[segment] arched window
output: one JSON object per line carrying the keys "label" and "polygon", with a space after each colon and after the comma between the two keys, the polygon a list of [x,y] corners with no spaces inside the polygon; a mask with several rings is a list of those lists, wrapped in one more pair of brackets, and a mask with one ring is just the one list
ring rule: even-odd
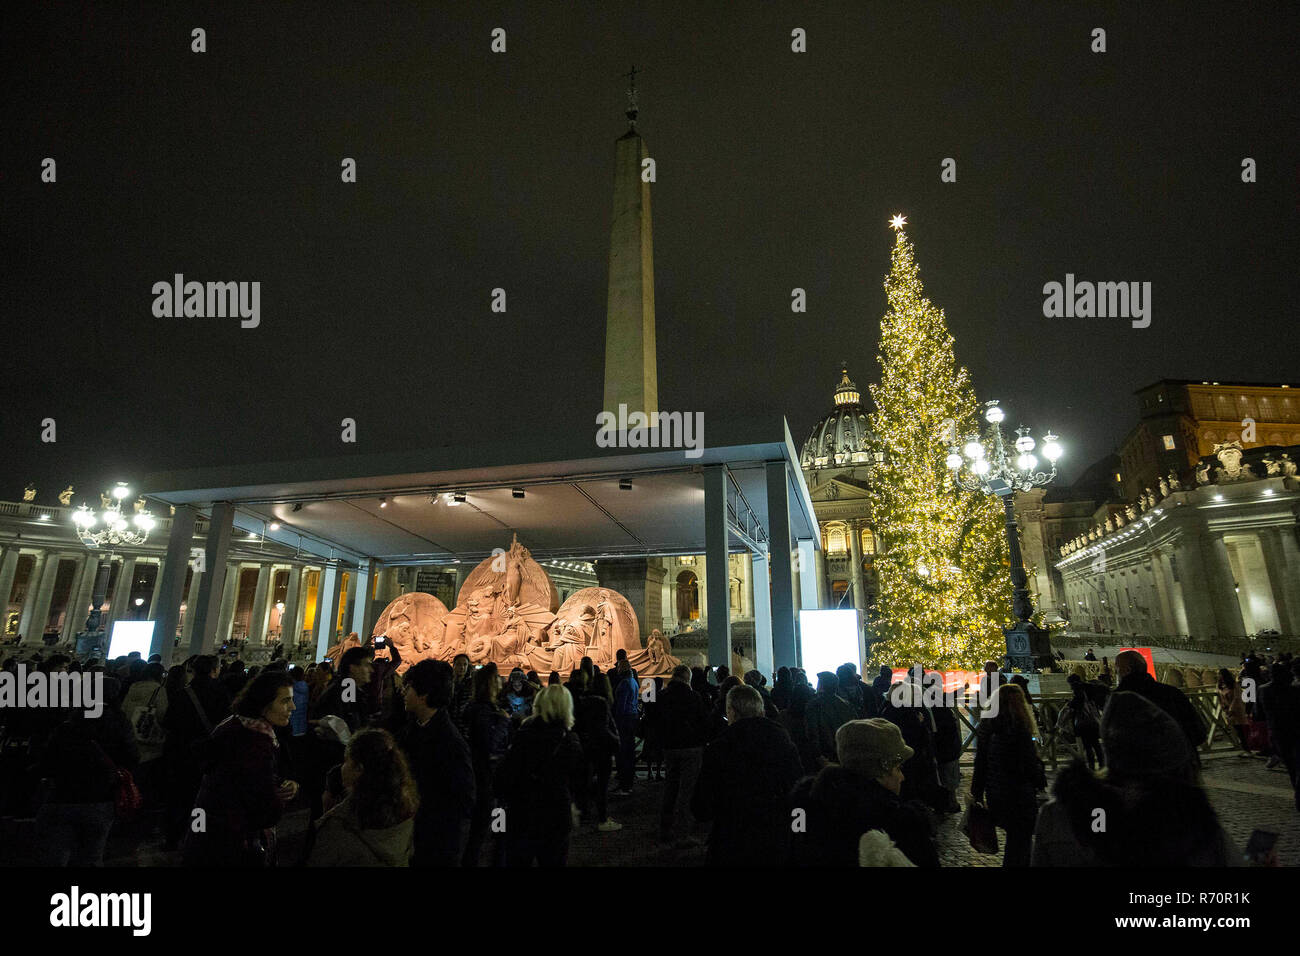
{"label": "arched window", "polygon": [[698,580],[696,574],[689,570],[682,570],[676,578],[676,602],[677,618],[679,622],[699,620],[700,614]]}
{"label": "arched window", "polygon": [[825,547],[828,553],[844,553],[849,549],[845,525],[840,524],[827,525]]}
{"label": "arched window", "polygon": [[876,541],[874,533],[870,528],[864,528],[861,533],[862,554],[867,555],[872,555],[876,554]]}

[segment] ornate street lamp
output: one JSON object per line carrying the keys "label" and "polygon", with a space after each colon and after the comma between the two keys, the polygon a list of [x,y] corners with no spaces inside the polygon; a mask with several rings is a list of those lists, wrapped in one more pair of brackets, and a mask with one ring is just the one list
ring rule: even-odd
{"label": "ornate street lamp", "polygon": [[946,462],[959,486],[967,490],[997,495],[1003,504],[1013,587],[1013,610],[1016,622],[1005,630],[1008,666],[1025,671],[1035,671],[1035,657],[1051,657],[1047,633],[1030,621],[1034,609],[1029,595],[1014,513],[1014,493],[1047,485],[1056,475],[1055,463],[1063,451],[1054,434],[1047,432],[1039,449],[1050,465],[1050,473],[1039,470],[1039,460],[1034,453],[1037,443],[1025,427],[1017,428],[1015,442],[1008,446],[999,427],[1005,416],[997,401],[986,402],[985,419],[990,425],[986,438],[987,445],[975,435],[968,437],[963,447],[951,446]]}
{"label": "ornate street lamp", "polygon": [[[131,489],[123,482],[119,482],[111,493],[111,502],[108,496],[102,496],[104,510],[98,516],[84,502],[72,517],[80,540],[89,547],[101,548],[107,546],[138,546],[143,544],[156,523],[151,513],[143,508],[143,499],[137,502],[133,519],[129,521],[122,511],[122,501],[131,495]],[[102,519],[103,528],[95,528]]]}

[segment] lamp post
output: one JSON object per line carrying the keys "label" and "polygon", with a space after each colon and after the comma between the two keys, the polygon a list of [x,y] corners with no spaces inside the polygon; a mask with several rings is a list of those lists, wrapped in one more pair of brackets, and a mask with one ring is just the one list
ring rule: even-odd
{"label": "lamp post", "polygon": [[1041,452],[1050,465],[1050,472],[1038,471],[1039,461],[1033,452],[1037,444],[1025,427],[1017,428],[1015,442],[1008,446],[999,427],[1005,416],[997,401],[987,402],[984,416],[990,427],[986,438],[987,446],[975,435],[969,436],[963,447],[952,446],[946,462],[959,486],[967,490],[997,495],[1003,505],[1013,587],[1013,611],[1016,623],[1004,630],[1007,644],[1007,665],[1025,671],[1036,671],[1036,658],[1050,658],[1051,652],[1046,633],[1030,621],[1034,610],[1029,593],[1014,513],[1014,493],[1047,485],[1056,475],[1055,463],[1062,453],[1057,437],[1049,432],[1043,437]]}

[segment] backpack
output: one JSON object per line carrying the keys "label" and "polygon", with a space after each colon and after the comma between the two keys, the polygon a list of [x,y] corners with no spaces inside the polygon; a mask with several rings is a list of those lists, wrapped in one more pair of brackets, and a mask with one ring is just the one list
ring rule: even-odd
{"label": "backpack", "polygon": [[156,702],[158,695],[162,689],[161,684],[153,693],[146,706],[136,711],[132,720],[132,725],[137,741],[147,746],[161,746],[165,739],[165,732],[158,719]]}

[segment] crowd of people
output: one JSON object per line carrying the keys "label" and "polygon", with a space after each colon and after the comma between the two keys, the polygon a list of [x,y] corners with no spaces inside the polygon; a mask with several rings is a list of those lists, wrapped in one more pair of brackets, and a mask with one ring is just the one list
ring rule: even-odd
{"label": "crowd of people", "polygon": [[[574,829],[620,830],[608,809],[646,779],[663,780],[655,835],[668,847],[695,847],[706,830],[707,863],[723,866],[939,865],[936,829],[945,815],[960,812],[962,724],[957,708],[926,697],[924,667],[899,674],[885,666],[868,682],[851,663],[813,676],[782,666],[774,676],[681,665],[667,678],[639,679],[623,653],[606,673],[586,658],[567,676],[471,667],[469,659],[419,661],[399,675],[400,659],[382,642],[349,648],[336,659],[302,667],[278,658],[260,667],[201,654],[166,669],[159,659],[78,660],[56,653],[24,663],[46,672],[103,672],[104,708],[100,716],[50,708],[0,710],[0,814],[34,817],[40,863],[99,866],[115,823],[146,820],[188,866],[565,866]],[[1072,673],[1069,700],[1050,712],[1036,704],[1023,675],[1004,678],[993,661],[986,666],[975,721],[970,799],[1005,833],[1004,865],[1227,865],[1242,862],[1200,785],[1198,751],[1209,729],[1180,689],[1155,680],[1141,655],[1126,650],[1093,681]],[[1296,780],[1300,741],[1300,686],[1292,683],[1293,660],[1246,655],[1238,672],[1221,671],[1218,692],[1246,754],[1264,751]],[[1051,717],[1059,739],[1078,747],[1079,759],[1059,773],[1048,795],[1039,721]],[[291,853],[277,844],[277,825],[291,807],[307,811],[307,835]]]}

